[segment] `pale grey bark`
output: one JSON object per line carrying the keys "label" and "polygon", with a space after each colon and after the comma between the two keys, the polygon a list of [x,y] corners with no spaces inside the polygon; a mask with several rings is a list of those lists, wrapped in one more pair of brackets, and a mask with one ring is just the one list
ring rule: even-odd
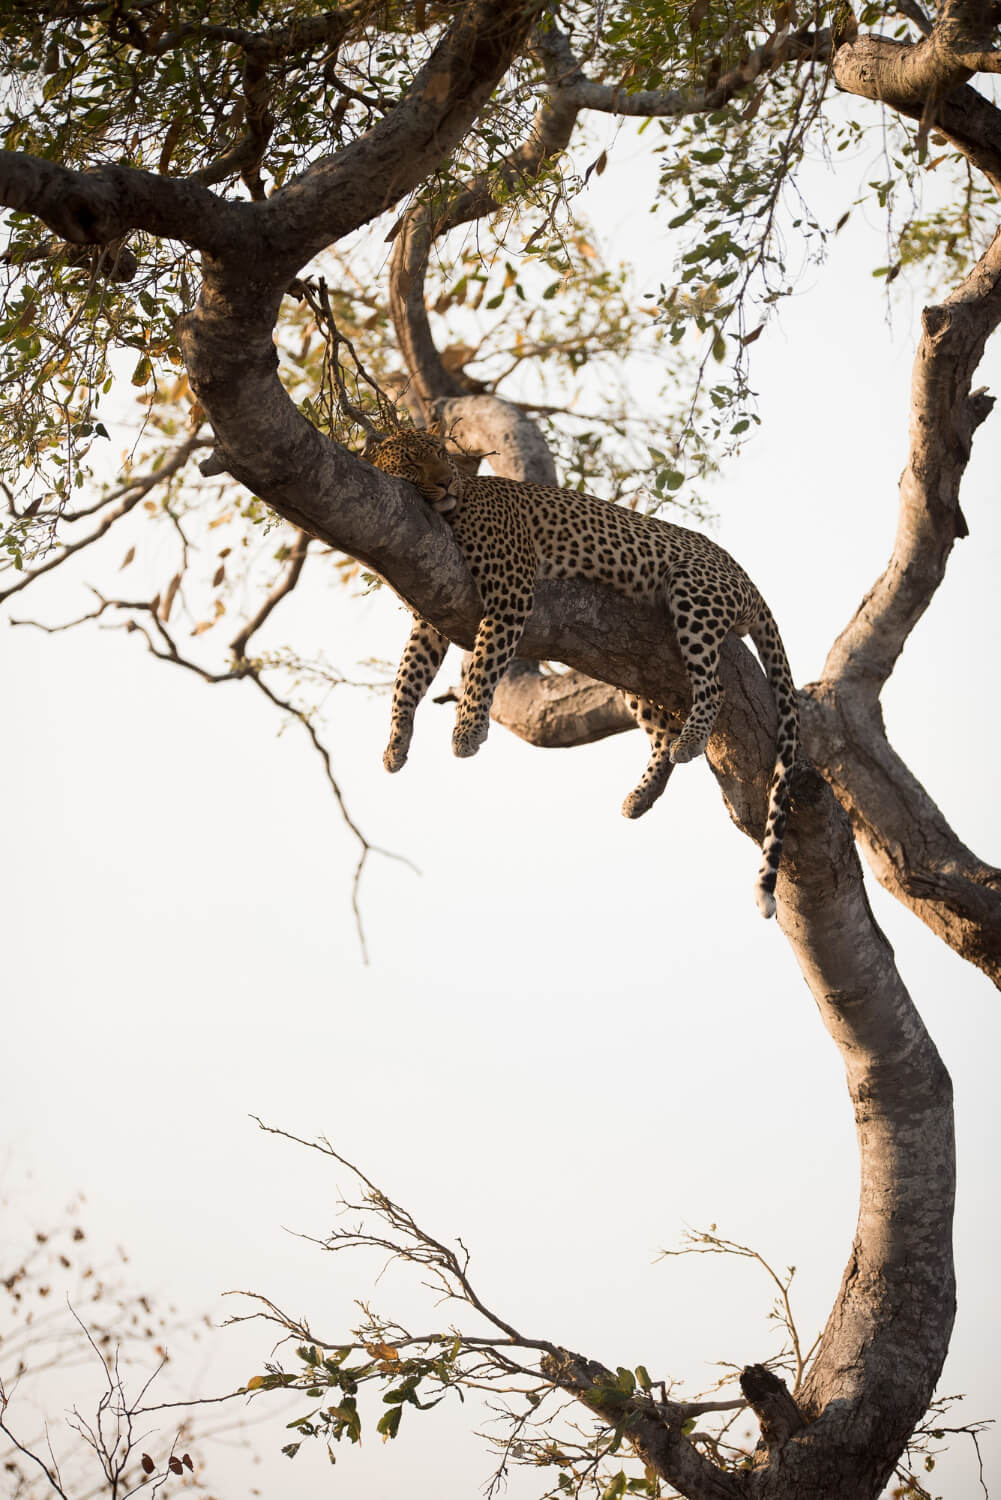
{"label": "pale grey bark", "polygon": [[[955,493],[981,406],[968,395],[973,356],[997,320],[994,261],[926,327],[927,360],[914,403],[927,448],[904,476],[899,557],[844,634],[828,665],[830,690],[807,695],[807,739],[825,775],[804,766],[797,773],[778,889],[780,924],[845,1064],[858,1126],[862,1186],[856,1239],[839,1296],[796,1405],[807,1423],[765,1421],[765,1440],[751,1472],[724,1475],[687,1440],[673,1414],[639,1409],[631,1439],[649,1463],[691,1500],[875,1498],[930,1397],[947,1348],[955,1303],[949,1234],[954,1186],[949,1080],[902,983],[866,900],[849,818],[827,780],[849,808],[867,845],[909,838],[908,825],[889,830],[886,791],[868,793],[869,753],[882,744],[877,694],[907,632],[933,592],[960,520]],[[362,560],[451,640],[471,645],[481,604],[448,525],[402,483],[389,479],[322,436],[294,407],[279,383],[271,328],[288,279],[321,246],[379,213],[419,184],[461,136],[525,40],[540,5],[479,0],[460,11],[404,101],[366,136],[263,203],[224,203],[198,184],[172,184],[118,167],[77,175],[25,158],[0,155],[0,200],[38,215],[73,243],[101,242],[137,225],[209,250],[200,304],[179,330],[192,385],[215,427],[219,462],[302,531]],[[525,657],[562,661],[592,681],[518,671],[497,697],[497,714],[548,744],[615,733],[622,687],[683,713],[688,685],[664,609],[578,580],[542,584],[521,646]],[[1001,161],[996,110],[953,89],[977,36],[973,2],[944,10],[940,35],[921,54],[846,42],[834,54],[839,83],[923,118],[931,99],[936,122],[990,173]],[[775,705],[761,671],[741,642],[729,640],[721,658],[724,704],[706,754],[732,816],[752,839],[760,839],[774,750]],[[544,458],[524,446],[530,428],[500,404],[482,405],[461,389],[438,387],[433,347],[411,352],[426,400],[477,447],[496,446],[504,473],[537,478]],[[412,330],[423,315],[422,299],[412,295],[441,216],[417,232],[401,238],[401,325]],[[949,859],[969,887],[990,898],[997,886],[942,822],[940,875]],[[552,1368],[563,1385],[600,1413],[593,1362],[567,1353]],[[558,78],[548,119],[565,127],[589,96],[576,63]],[[878,770],[909,803],[906,818],[927,826],[930,814],[898,766],[885,761]],[[824,725],[844,724],[836,766],[823,759]],[[958,921],[961,902],[941,882],[936,897]],[[788,38],[774,41],[754,78],[778,61]],[[900,883],[899,895],[921,915],[922,897]]]}

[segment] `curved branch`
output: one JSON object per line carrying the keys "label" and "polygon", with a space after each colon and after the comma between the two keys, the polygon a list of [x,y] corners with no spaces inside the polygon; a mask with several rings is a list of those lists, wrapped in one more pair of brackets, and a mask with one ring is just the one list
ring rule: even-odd
{"label": "curved branch", "polygon": [[434,415],[467,451],[475,451],[491,457],[491,466],[497,474],[508,478],[556,486],[558,482],[554,461],[539,426],[528,413],[501,398],[490,395],[470,395],[441,400],[433,405]]}
{"label": "curved branch", "polygon": [[792,33],[785,25],[774,32],[735,67],[723,74],[709,87],[695,91],[682,89],[628,91],[623,86],[596,83],[584,77],[565,37],[555,28],[548,34],[544,44],[560,84],[579,109],[589,109],[625,117],[648,118],[678,118],[693,114],[710,113],[723,107],[765,75],[788,61],[827,62],[832,54],[831,31],[804,28]]}
{"label": "curved branch", "polygon": [[377,216],[416,186],[465,133],[522,46],[545,0],[476,0],[463,7],[400,102],[380,123],[333,157],[320,162],[264,202],[224,201],[194,179],[178,180],[123,166],[106,166],[83,174],[22,153],[0,151],[0,205],[34,214],[70,243],[107,243],[136,228],[179,240],[250,276],[262,275],[255,294],[269,334],[276,306],[265,293],[270,288],[276,298],[301,266],[333,241]]}
{"label": "curved branch", "polygon": [[847,92],[881,102],[904,116],[919,121],[923,130],[931,124],[985,174],[995,188],[1001,193],[1001,111],[965,82],[973,75],[967,52],[953,52],[938,25],[931,36],[913,45],[867,34],[840,46],[833,57],[833,74],[838,85]]}
{"label": "curved branch", "polygon": [[726,1474],[692,1444],[684,1434],[685,1417],[680,1406],[670,1405],[660,1413],[651,1400],[649,1413],[634,1402],[624,1403],[615,1386],[615,1375],[598,1362],[565,1350],[559,1350],[556,1354],[544,1356],[539,1365],[543,1374],[561,1388],[572,1393],[612,1428],[623,1425],[630,1443],[646,1464],[691,1500],[740,1500],[746,1493],[744,1476]]}
{"label": "curved branch", "polygon": [[941,581],[955,540],[968,534],[958,497],[976,429],[992,409],[992,398],[969,389],[988,338],[1001,322],[1001,230],[977,265],[942,305],[926,308],[912,377],[910,453],[901,481],[897,535],[891,560],[829,652],[821,682],[808,688],[804,706],[804,742],[849,812],[877,878],[962,956],[977,964],[1001,987],[1001,871],[984,863],[966,847],[887,741],[879,696],[912,629],[928,608]]}
{"label": "curved branch", "polygon": [[491,710],[492,719],[527,742],[543,748],[566,748],[588,744],[637,727],[635,717],[629,713],[621,693],[607,684],[598,682],[579,672],[543,673],[536,663],[519,658],[514,661],[496,689]]}
{"label": "curved branch", "polygon": [[463,7],[399,104],[370,130],[332,157],[316,164],[302,178],[277,192],[261,207],[274,253],[285,262],[285,280],[326,246],[392,206],[424,180],[465,133],[524,44],[546,0],[475,0]]}
{"label": "curved branch", "polygon": [[892,950],[873,920],[857,863],[849,854],[851,828],[819,776],[807,775],[797,782],[794,845],[786,850],[787,884],[779,917],[826,1026],[844,1058],[857,1124],[861,1173],[859,1218],[854,1245],[838,1298],[797,1401],[810,1425],[771,1456],[770,1464],[800,1500],[835,1494],[879,1494],[904,1444],[929,1401],[947,1349],[956,1304],[950,1230],[955,1180],[951,1085],[945,1069],[896,971]]}
{"label": "curved branch", "polygon": [[922,315],[923,330],[916,354],[911,385],[910,453],[900,484],[900,505],[897,534],[890,562],[833,646],[824,667],[823,677],[865,685],[876,695],[889,676],[912,629],[928,607],[942,579],[954,541],[967,535],[967,526],[959,505],[959,489],[969,460],[974,433],[993,408],[993,400],[981,391],[970,394],[972,379],[989,337],[1001,322],[1001,230],[963,283],[939,305],[926,308]]}
{"label": "curved branch", "polygon": [[138,227],[162,237],[179,239],[192,248],[214,254],[246,248],[252,232],[254,208],[246,203],[227,202],[193,181],[175,180],[135,168],[109,164],[87,172],[79,172],[28,154],[3,150],[0,154],[0,205],[37,216],[63,239],[73,244],[108,244]]}
{"label": "curved branch", "polygon": [[577,120],[577,108],[564,92],[557,92],[538,109],[530,134],[522,145],[473,179],[464,190],[445,204],[418,203],[404,216],[397,234],[391,261],[389,306],[400,350],[411,377],[411,389],[427,422],[433,417],[435,401],[463,395],[469,387],[446,368],[432,338],[424,291],[429,256],[435,240],[453,229],[497,211],[501,205],[495,191],[502,185],[511,190],[523,190],[540,172],[545,164],[566,148]]}

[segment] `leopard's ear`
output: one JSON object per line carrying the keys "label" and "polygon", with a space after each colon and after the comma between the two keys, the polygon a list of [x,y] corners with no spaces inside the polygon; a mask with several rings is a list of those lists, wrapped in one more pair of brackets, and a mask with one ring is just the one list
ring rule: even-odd
{"label": "leopard's ear", "polygon": [[449,440],[448,449],[449,456],[456,467],[464,475],[471,478],[476,476],[481,462],[494,454],[497,450],[488,450],[466,449],[460,446],[457,440],[453,437]]}
{"label": "leopard's ear", "polygon": [[488,455],[477,451],[466,450],[459,447],[454,442],[448,446],[448,456],[462,475],[468,478],[476,477],[481,460]]}
{"label": "leopard's ear", "polygon": [[366,434],[365,442],[360,454],[366,461],[370,461],[372,453],[391,437],[391,433],[382,433],[377,430],[373,429]]}

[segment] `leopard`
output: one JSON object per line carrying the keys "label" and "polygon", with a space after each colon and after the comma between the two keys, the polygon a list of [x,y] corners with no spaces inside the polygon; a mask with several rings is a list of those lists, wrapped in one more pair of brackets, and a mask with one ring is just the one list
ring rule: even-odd
{"label": "leopard", "polygon": [[[628,599],[665,600],[691,690],[691,707],[678,734],[665,706],[625,690],[625,706],[649,738],[649,761],[638,784],[622,804],[623,815],[633,819],[647,812],[664,790],[675,767],[704,753],[723,698],[718,673],[721,647],[728,635],[750,636],[771,687],[777,710],[775,753],[756,889],[756,903],[766,919],[776,914],[775,890],[788,812],[790,780],[800,746],[796,690],[783,642],[771,611],[745,571],[727,552],[702,533],[588,494],[537,483],[481,474],[437,432],[405,429],[374,446],[368,458],[381,471],[413,485],[432,510],[448,522],[480,594],[483,608],[457,709],[452,744],[456,757],[474,756],[487,737],[494,691],[517,651],[540,581],[577,578],[604,583]],[[408,759],[416,710],[438,672],[450,642],[431,622],[416,614],[394,682],[390,739],[382,761],[389,772],[398,772]]]}

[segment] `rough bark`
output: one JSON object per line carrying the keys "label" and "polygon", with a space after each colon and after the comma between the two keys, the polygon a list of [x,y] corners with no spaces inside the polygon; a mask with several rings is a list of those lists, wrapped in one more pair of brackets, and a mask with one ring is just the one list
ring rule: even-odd
{"label": "rough bark", "polygon": [[933,126],[956,146],[1001,192],[1001,112],[967,82],[980,67],[996,68],[998,55],[990,51],[996,23],[993,6],[986,0],[951,0],[943,5],[928,35],[915,45],[869,34],[850,39],[834,49],[832,68],[838,86],[849,93],[884,103],[897,113],[920,122],[922,132]]}
{"label": "rough bark", "polygon": [[1001,871],[984,863],[961,842],[927,792],[908,771],[887,739],[878,697],[911,631],[929,606],[942,579],[954,541],[968,534],[958,499],[976,428],[991,411],[992,399],[970,388],[987,339],[1001,321],[1001,232],[967,278],[941,305],[925,309],[912,377],[910,452],[901,480],[897,535],[891,560],[833,646],[820,682],[809,686],[803,706],[804,741],[849,812],[874,872],[882,883],[951,946],[1001,985]]}
{"label": "rough bark", "polygon": [[[778,887],[779,922],[845,1063],[858,1131],[862,1183],[856,1240],[839,1295],[796,1404],[803,1426],[756,1388],[765,1445],[752,1471],[725,1475],[685,1438],[672,1406],[636,1403],[627,1435],[646,1460],[691,1500],[875,1498],[927,1404],[945,1356],[955,1306],[950,1231],[954,1183],[951,1096],[948,1077],[902,983],[866,899],[849,818],[822,775],[804,765],[797,771]],[[461,136],[525,40],[541,4],[475,0],[460,11],[405,98],[366,136],[262,203],[225,203],[194,183],[175,184],[117,167],[78,175],[29,159],[0,154],[0,200],[37,214],[73,243],[102,243],[137,225],[206,250],[203,295],[179,331],[192,384],[216,431],[219,463],[304,532],[362,560],[450,639],[470,646],[482,606],[449,527],[404,485],[374,470],[321,435],[294,407],[279,383],[271,328],[288,278],[319,248],[384,210],[422,181]],[[878,692],[908,631],[937,586],[949,547],[962,528],[956,493],[974,428],[985,412],[968,393],[975,355],[999,317],[998,266],[985,260],[976,279],[927,320],[915,397],[916,430],[930,422],[947,440],[916,451],[901,489],[902,519],[896,560],[832,652],[824,684],[807,699],[808,742],[822,759],[823,724],[846,723],[868,752],[879,745]],[[576,579],[542,584],[521,646],[525,657],[565,661],[576,673],[640,693],[682,714],[689,690],[665,609]],[[992,172],[997,122],[956,87],[977,37],[972,3],[947,7],[923,50],[845,43],[835,53],[838,81],[925,120],[931,102],[937,127],[955,131],[954,110],[969,112],[972,158]],[[733,817],[752,838],[760,838],[774,753],[775,705],[762,673],[743,644],[731,638],[722,652],[723,706],[706,754]],[[619,703],[579,677],[539,677],[519,668],[498,698],[498,710],[554,743],[616,731]],[[913,793],[907,814],[916,827],[890,830],[886,807],[868,805],[863,754],[845,729],[836,765],[822,764],[869,844],[912,838],[928,811]],[[488,445],[505,413],[435,384],[434,356],[415,350],[413,360],[430,382],[426,395],[471,438],[481,421]],[[602,1366],[568,1353],[553,1365],[553,1376],[601,1416],[617,1421],[622,1405],[603,1392]],[[991,899],[998,888],[944,825],[933,867]],[[527,429],[512,419],[498,468],[535,477],[543,460],[523,448]],[[441,216],[401,243],[400,264],[422,270]],[[569,120],[586,99],[583,79],[573,72],[545,118]],[[424,311],[401,275],[398,285],[404,327],[415,328]],[[899,765],[878,767],[904,801],[912,793]],[[940,879],[936,897],[955,919],[961,904]],[[778,59],[785,42],[775,41],[754,77]],[[921,910],[912,881],[900,897]],[[945,22],[967,25],[950,39]]]}

